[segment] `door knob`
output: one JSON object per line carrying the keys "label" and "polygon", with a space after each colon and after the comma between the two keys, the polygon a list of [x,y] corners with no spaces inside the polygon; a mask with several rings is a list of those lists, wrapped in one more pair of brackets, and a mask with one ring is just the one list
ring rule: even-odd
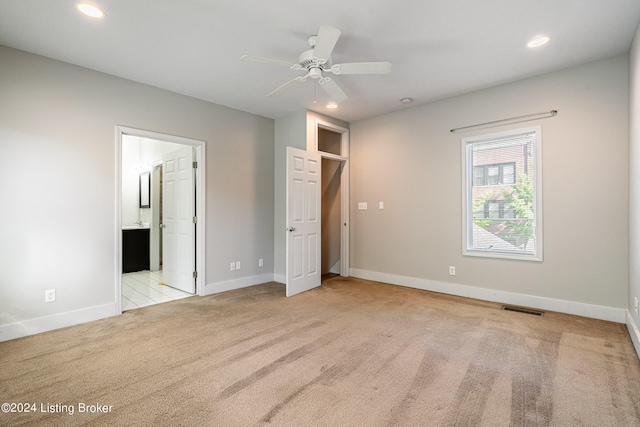
{"label": "door knob", "polygon": [[167,226],[164,224],[160,224],[159,226],[160,228],[164,228]]}
{"label": "door knob", "polygon": [[296,230],[294,227],[290,226],[291,227],[287,227],[286,230],[290,232],[292,232]]}

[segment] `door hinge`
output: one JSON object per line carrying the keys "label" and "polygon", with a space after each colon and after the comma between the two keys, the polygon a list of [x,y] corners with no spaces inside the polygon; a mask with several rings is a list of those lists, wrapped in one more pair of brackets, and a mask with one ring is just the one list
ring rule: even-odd
{"label": "door hinge", "polygon": [[198,162],[197,161],[193,161],[193,169],[197,169]]}
{"label": "door hinge", "polygon": [[194,216],[193,218],[193,222],[194,224],[197,223],[197,216]]}
{"label": "door hinge", "polygon": [[194,270],[193,274],[193,278],[196,279],[198,275],[196,270],[195,272]]}

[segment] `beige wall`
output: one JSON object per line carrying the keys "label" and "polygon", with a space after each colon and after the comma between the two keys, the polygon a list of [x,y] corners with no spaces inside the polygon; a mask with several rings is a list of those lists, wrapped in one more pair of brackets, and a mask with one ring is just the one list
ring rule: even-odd
{"label": "beige wall", "polygon": [[630,52],[630,110],[629,114],[630,124],[629,183],[629,203],[630,207],[629,214],[629,291],[628,295],[629,301],[628,307],[634,328],[629,328],[638,352],[640,355],[640,331],[636,330],[640,323],[640,316],[635,312],[634,303],[634,297],[640,299],[640,180],[640,27],[638,27]]}
{"label": "beige wall", "polygon": [[[20,51],[0,46],[0,216],[0,341],[3,325],[40,318],[52,325],[60,326],[114,313],[115,293],[116,159],[115,126],[120,125],[206,141],[207,194],[206,207],[206,283],[212,284],[273,273],[274,199],[273,193],[274,125],[273,120],[213,104]],[[45,289],[57,289],[57,300],[53,303],[44,303]],[[229,272],[229,262],[242,260],[242,271]],[[264,258],[264,267],[258,268],[258,258]]]}
{"label": "beige wall", "polygon": [[[376,272],[430,281],[446,292],[458,285],[495,291],[618,308],[627,308],[628,254],[628,57],[621,56],[390,114],[351,124],[351,267],[360,272]],[[462,256],[461,238],[462,222],[461,137],[535,125],[542,125],[544,262],[510,261]],[[452,128],[544,111],[559,110],[558,117],[498,128],[452,134]],[[357,202],[368,202],[369,210],[357,210]],[[448,266],[456,266],[457,276],[448,276]],[[384,210],[376,209],[379,201],[386,203]]]}

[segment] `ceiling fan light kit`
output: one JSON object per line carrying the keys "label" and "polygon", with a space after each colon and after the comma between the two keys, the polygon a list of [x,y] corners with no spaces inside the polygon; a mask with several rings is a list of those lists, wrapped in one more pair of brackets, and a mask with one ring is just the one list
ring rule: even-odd
{"label": "ceiling fan light kit", "polygon": [[280,60],[243,55],[240,59],[246,62],[262,63],[270,65],[285,66],[295,71],[300,70],[306,71],[306,75],[296,77],[271,92],[266,96],[273,97],[279,96],[286,90],[300,83],[305,82],[308,77],[317,81],[326,93],[337,103],[344,102],[348,97],[335,81],[331,78],[323,75],[323,73],[331,73],[335,75],[350,74],[386,74],[390,72],[392,65],[388,62],[371,62],[332,64],[331,55],[341,33],[338,29],[324,25],[319,28],[318,35],[310,36],[308,42],[311,48],[298,56],[298,64]]}

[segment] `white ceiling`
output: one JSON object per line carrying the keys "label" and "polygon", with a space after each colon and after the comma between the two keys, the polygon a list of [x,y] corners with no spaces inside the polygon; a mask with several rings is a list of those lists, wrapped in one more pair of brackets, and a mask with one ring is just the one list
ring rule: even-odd
{"label": "white ceiling", "polygon": [[[73,0],[1,0],[0,5],[0,44],[5,45],[271,118],[278,118],[305,107],[349,122],[405,108],[398,100],[410,96],[417,105],[628,52],[636,28],[640,20],[640,0],[317,0],[96,0],[92,2],[106,11],[107,17],[98,21],[83,16],[75,9]],[[387,75],[332,75],[349,97],[337,110],[326,110],[327,97],[311,78],[275,99],[266,97],[269,92],[302,73],[284,68],[240,61],[243,54],[296,62],[299,54],[308,48],[307,37],[318,32],[319,25],[330,25],[343,31],[333,51],[333,63],[372,61],[391,61],[393,70]],[[526,41],[539,34],[550,35],[551,43],[535,50],[525,48]]]}

